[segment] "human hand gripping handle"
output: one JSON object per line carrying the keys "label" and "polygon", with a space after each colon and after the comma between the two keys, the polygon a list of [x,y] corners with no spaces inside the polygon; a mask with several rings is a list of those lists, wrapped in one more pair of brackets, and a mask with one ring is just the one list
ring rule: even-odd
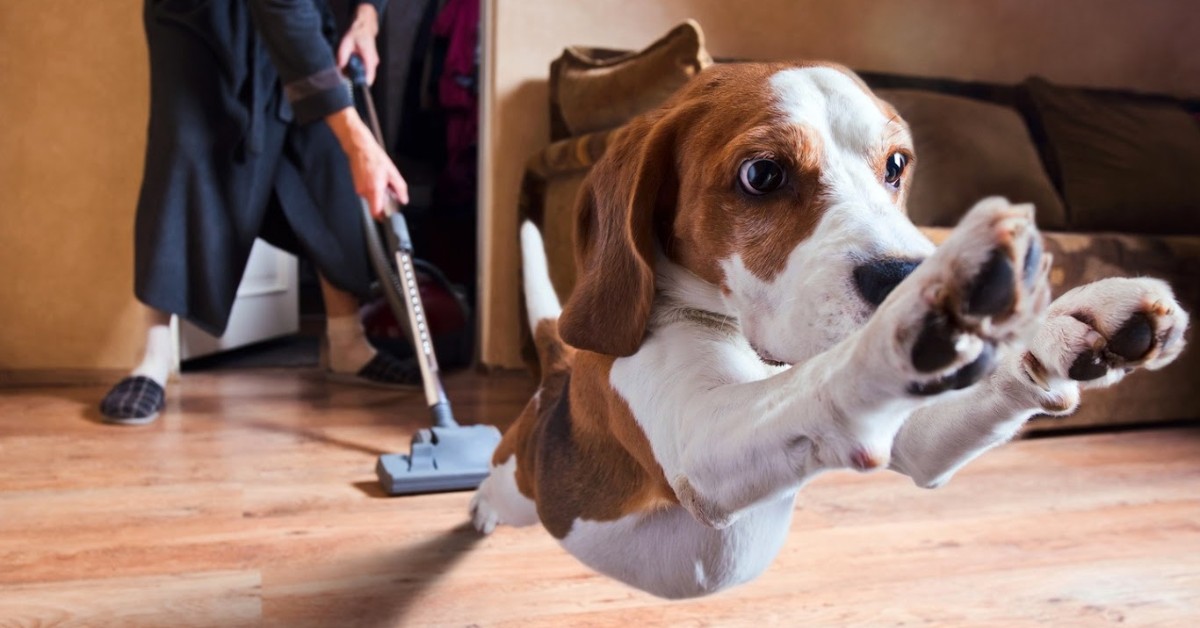
{"label": "human hand gripping handle", "polygon": [[327,116],[326,121],[332,129],[348,158],[356,191],[366,202],[374,218],[379,220],[398,210],[396,203],[403,205],[409,202],[407,184],[381,145],[381,133],[371,99],[366,92],[368,81],[364,64],[357,55],[352,55],[347,64],[347,71],[356,91],[360,91],[371,126],[367,125],[352,106]]}
{"label": "human hand gripping handle", "polygon": [[379,16],[374,6],[368,3],[363,3],[358,5],[354,19],[341,41],[336,52],[336,61],[339,68],[349,70],[348,65],[354,57],[358,57],[365,75],[366,85],[373,85],[376,75],[376,70],[380,61],[376,45],[376,39],[379,29]]}

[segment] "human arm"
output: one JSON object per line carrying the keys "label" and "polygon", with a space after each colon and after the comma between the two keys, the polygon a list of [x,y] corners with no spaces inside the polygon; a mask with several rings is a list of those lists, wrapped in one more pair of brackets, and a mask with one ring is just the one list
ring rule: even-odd
{"label": "human arm", "polygon": [[[356,191],[367,201],[373,215],[378,218],[385,213],[389,191],[402,205],[408,202],[407,186],[399,172],[358,115],[335,62],[333,54],[322,33],[322,15],[311,0],[250,0],[249,5],[258,30],[283,83],[284,91],[295,113],[297,124],[307,124],[322,119],[329,125],[348,158]],[[377,4],[361,3],[356,12],[377,20]]]}
{"label": "human arm", "polygon": [[409,202],[407,185],[401,174],[352,106],[328,115],[325,119],[347,155],[354,180],[356,192],[366,200],[373,216],[378,220],[387,214],[387,196],[389,192],[402,205]]}

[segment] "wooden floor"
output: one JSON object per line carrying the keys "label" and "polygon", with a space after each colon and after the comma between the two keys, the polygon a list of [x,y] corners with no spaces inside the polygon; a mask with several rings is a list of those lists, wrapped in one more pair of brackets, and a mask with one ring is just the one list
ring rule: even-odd
{"label": "wooden floor", "polygon": [[[1200,429],[1178,429],[1039,439],[1014,443],[977,461],[944,489],[924,492],[895,474],[834,474],[821,478],[801,494],[791,540],[768,573],[749,585],[703,600],[667,603],[595,575],[572,559],[541,528],[503,529],[483,540],[466,526],[467,493],[400,498],[381,497],[371,472],[377,454],[407,448],[407,434],[425,418],[420,395],[326,384],[315,371],[294,369],[187,375],[171,388],[172,402],[157,424],[136,429],[100,425],[93,407],[103,391],[95,387],[0,389],[0,625],[191,626],[411,626],[898,625],[1082,625],[1193,626],[1200,615]],[[532,383],[521,375],[457,375],[448,382],[459,416],[504,425],[528,398]]]}

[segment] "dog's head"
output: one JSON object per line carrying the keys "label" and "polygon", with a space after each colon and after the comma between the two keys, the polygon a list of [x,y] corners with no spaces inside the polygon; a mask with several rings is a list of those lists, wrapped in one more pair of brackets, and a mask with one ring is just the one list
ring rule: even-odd
{"label": "dog's head", "polygon": [[618,356],[632,355],[643,340],[655,292],[655,254],[660,248],[668,259],[721,290],[727,311],[738,317],[745,335],[764,361],[795,363],[823,350],[862,325],[886,295],[933,248],[905,216],[905,198],[913,166],[913,148],[908,128],[892,107],[875,97],[853,73],[839,66],[717,65],[700,74],[659,110],[636,119],[619,132],[586,181],[576,208],[576,259],[579,281],[558,322],[563,338],[575,347]]}

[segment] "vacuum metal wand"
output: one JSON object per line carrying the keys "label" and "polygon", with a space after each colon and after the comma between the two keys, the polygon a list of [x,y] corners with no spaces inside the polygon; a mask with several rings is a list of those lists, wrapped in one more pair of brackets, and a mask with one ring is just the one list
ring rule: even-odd
{"label": "vacuum metal wand", "polygon": [[[400,210],[397,201],[389,196],[387,200],[387,218],[391,228],[384,231],[390,247],[395,253],[397,269],[394,274],[390,268],[374,268],[381,281],[399,281],[400,285],[393,285],[394,290],[385,290],[393,311],[398,313],[402,309],[408,313],[407,321],[401,321],[412,342],[422,376],[425,395],[436,427],[458,426],[440,379],[438,366],[431,335],[423,307],[412,261],[413,247],[406,220]],[[367,124],[378,142],[383,143],[381,126],[366,84],[365,71],[359,58],[353,55],[348,67],[352,86],[359,92],[357,100],[363,107]],[[368,206],[363,199],[364,228],[370,230],[376,228]],[[368,246],[374,248],[378,240],[369,233],[367,239]],[[370,255],[373,262],[384,257],[380,250],[378,255]],[[396,304],[397,297],[404,302]]]}

